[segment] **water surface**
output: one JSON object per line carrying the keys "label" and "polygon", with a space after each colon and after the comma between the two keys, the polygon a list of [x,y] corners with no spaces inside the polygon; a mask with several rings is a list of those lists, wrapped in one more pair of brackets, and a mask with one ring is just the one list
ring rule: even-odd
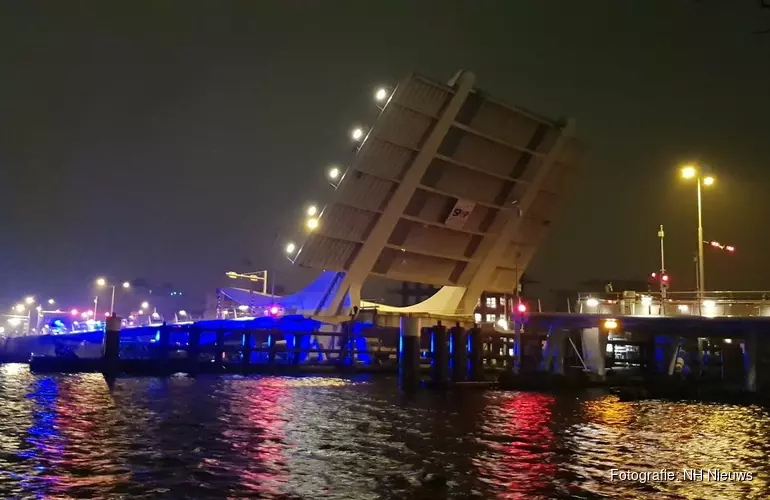
{"label": "water surface", "polygon": [[[421,393],[411,398],[397,393],[394,379],[361,379],[215,376],[118,379],[111,392],[100,375],[32,375],[24,365],[0,365],[0,498],[268,498],[305,499],[497,498],[524,499],[553,498],[770,498],[770,413],[758,407],[651,402],[622,403],[602,393],[561,395],[513,392]],[[694,481],[659,482],[611,481],[610,468],[649,471],[663,468],[679,471],[684,467],[754,472],[753,482],[718,482]]]}

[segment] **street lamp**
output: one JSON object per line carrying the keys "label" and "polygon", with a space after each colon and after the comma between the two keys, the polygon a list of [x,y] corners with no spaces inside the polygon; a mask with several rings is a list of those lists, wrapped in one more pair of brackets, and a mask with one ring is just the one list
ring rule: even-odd
{"label": "street lamp", "polygon": [[[116,285],[108,285],[105,278],[100,278],[96,280],[96,285],[100,287],[109,286],[111,287],[111,300],[110,313],[114,313],[115,309],[114,310],[115,302],[115,293]],[[126,289],[130,288],[130,284],[127,280],[121,284],[122,288]],[[96,301],[95,299],[95,308],[98,301],[98,296]]]}
{"label": "street lamp", "polygon": [[50,305],[54,305],[55,304],[55,300],[52,298],[48,300],[48,304]]}
{"label": "street lamp", "polygon": [[681,174],[684,179],[696,179],[697,189],[698,230],[698,263],[697,284],[697,292],[701,298],[705,289],[703,242],[702,207],[702,194],[701,196],[702,185],[711,186],[716,182],[713,176],[703,176],[700,168],[695,165],[685,165],[681,170]]}
{"label": "street lamp", "polygon": [[143,301],[141,304],[141,308],[144,309],[148,309],[149,307],[149,303],[147,301]]}

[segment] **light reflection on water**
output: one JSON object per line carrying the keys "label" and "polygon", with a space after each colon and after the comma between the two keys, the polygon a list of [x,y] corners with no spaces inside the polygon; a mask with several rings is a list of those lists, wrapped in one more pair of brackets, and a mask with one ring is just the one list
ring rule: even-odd
{"label": "light reflection on water", "polygon": [[[133,498],[512,498],[768,498],[770,413],[757,407],[649,402],[623,403],[602,394],[552,395],[533,393],[469,392],[444,395],[425,392],[409,399],[395,392],[395,380],[345,380],[334,378],[298,378],[221,376],[119,379],[111,394],[100,374],[33,376],[22,365],[0,365],[0,498],[128,497]],[[683,467],[755,472],[755,480],[749,483],[682,482],[641,484],[609,481],[609,469],[652,470]]]}

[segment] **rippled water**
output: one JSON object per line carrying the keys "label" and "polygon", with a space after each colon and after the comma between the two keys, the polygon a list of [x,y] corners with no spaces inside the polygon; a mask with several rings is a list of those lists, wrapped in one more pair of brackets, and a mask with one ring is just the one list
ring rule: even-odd
{"label": "rippled water", "polygon": [[[394,390],[395,380],[216,376],[119,379],[111,392],[100,375],[52,376],[31,375],[24,365],[0,365],[0,498],[453,498],[769,498],[770,413],[755,407],[650,402],[622,403],[605,394],[560,396],[509,392],[469,392],[444,395],[425,392],[408,399]],[[644,470],[687,467],[754,472],[752,482],[654,482],[610,481],[610,468]]]}

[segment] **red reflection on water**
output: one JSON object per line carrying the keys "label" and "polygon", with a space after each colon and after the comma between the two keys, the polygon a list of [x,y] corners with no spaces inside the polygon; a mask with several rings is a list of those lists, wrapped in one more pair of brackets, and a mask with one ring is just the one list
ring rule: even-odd
{"label": "red reflection on water", "polygon": [[286,442],[285,424],[288,410],[287,405],[291,400],[288,380],[268,378],[253,381],[255,390],[246,392],[247,396],[234,404],[230,411],[240,418],[229,431],[224,433],[232,444],[233,450],[245,458],[246,463],[239,472],[241,484],[248,490],[264,495],[279,495],[281,488],[288,480],[288,469],[285,456],[282,452]]}
{"label": "red reflection on water", "polygon": [[496,484],[499,488],[505,490],[497,497],[508,499],[531,499],[545,494],[553,484],[553,479],[557,471],[557,465],[551,462],[555,454],[553,448],[555,436],[551,428],[553,397],[549,395],[533,393],[518,393],[501,406],[491,408],[492,414],[488,415],[482,439],[491,451],[480,456],[474,461],[484,482]]}

